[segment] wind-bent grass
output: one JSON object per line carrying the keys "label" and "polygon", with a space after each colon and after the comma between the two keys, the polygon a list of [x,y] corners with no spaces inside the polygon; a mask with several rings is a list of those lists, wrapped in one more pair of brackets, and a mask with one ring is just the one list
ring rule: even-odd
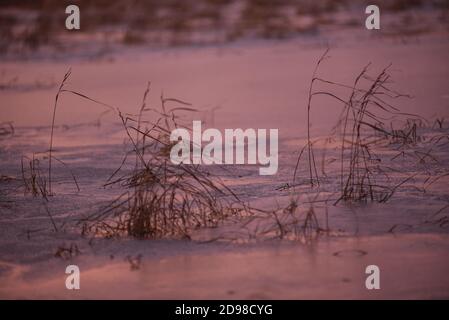
{"label": "wind-bent grass", "polygon": [[[80,221],[83,226],[83,234],[99,235],[108,237],[131,236],[142,239],[175,238],[191,239],[192,231],[202,228],[215,228],[226,222],[237,223],[237,228],[255,222],[255,227],[245,235],[250,238],[263,238],[292,239],[307,242],[315,238],[325,230],[320,227],[312,205],[307,211],[299,210],[297,201],[292,201],[287,207],[276,210],[263,210],[254,208],[240,200],[237,194],[222,182],[220,178],[199,165],[173,164],[169,159],[170,150],[173,144],[170,140],[170,134],[183,120],[180,113],[194,113],[198,111],[189,104],[179,99],[167,98],[161,95],[159,109],[148,106],[146,100],[151,89],[148,82],[138,113],[134,115],[124,114],[117,108],[117,114],[122,124],[131,149],[130,153],[126,153],[120,166],[112,174],[104,186],[118,185],[126,191],[102,210],[88,216]],[[212,239],[221,239],[232,240],[227,236]]]}
{"label": "wind-bent grass", "polygon": [[[318,61],[312,77],[309,93],[307,108],[307,144],[300,150],[293,176],[294,186],[302,155],[307,152],[307,163],[311,188],[319,186],[324,174],[325,153],[323,150],[323,162],[322,169],[323,175],[319,175],[315,158],[314,146],[321,139],[313,139],[310,132],[312,105],[314,96],[327,96],[343,105],[342,110],[335,126],[332,130],[330,136],[325,138],[328,141],[339,141],[340,154],[338,159],[340,170],[339,178],[340,182],[340,195],[335,202],[344,201],[356,202],[363,201],[373,201],[384,202],[388,201],[399,187],[412,179],[417,173],[411,175],[396,184],[392,184],[387,169],[383,164],[380,156],[376,155],[378,147],[387,148],[394,150],[412,147],[422,141],[416,129],[426,121],[418,116],[402,112],[391,104],[390,100],[408,96],[398,93],[390,88],[389,66],[385,68],[376,76],[372,77],[368,74],[369,64],[358,74],[352,85],[347,85],[320,78],[317,74],[318,67],[327,56],[328,49]],[[398,129],[394,129],[391,121],[388,128],[387,121],[393,119],[400,120],[406,124]],[[332,89],[345,89],[350,97],[346,99],[332,92]],[[319,84],[326,84],[332,88],[326,91],[314,88]],[[430,151],[422,157],[431,157]]]}
{"label": "wind-bent grass", "polygon": [[[109,108],[105,112],[116,111],[116,108],[102,102],[98,101],[78,92],[66,88],[67,82],[70,77],[71,73],[71,68],[69,68],[67,72],[66,72],[55,96],[52,119],[51,127],[50,140],[48,154],[48,195],[52,195],[52,160],[56,158],[52,156],[53,150],[53,144],[54,132],[58,103],[61,94],[66,92],[73,94],[82,98],[88,100],[96,104]],[[79,187],[74,176],[72,175],[79,191]],[[59,162],[62,161],[55,159]]]}
{"label": "wind-bent grass", "polygon": [[[51,195],[52,169],[52,158],[60,161],[53,156],[53,141],[56,113],[61,94],[65,92],[73,94],[114,111],[121,121],[132,148],[134,159],[134,169],[130,172],[123,168],[128,158],[126,154],[120,167],[115,171],[105,185],[115,184],[125,188],[126,192],[112,202],[107,208],[84,219],[83,233],[89,232],[109,236],[131,235],[138,238],[189,237],[190,232],[194,229],[202,227],[213,227],[228,217],[239,215],[246,207],[228,187],[201,167],[196,165],[172,164],[169,158],[171,144],[169,138],[171,131],[178,126],[178,112],[197,112],[190,104],[177,99],[161,97],[161,105],[159,109],[147,107],[146,98],[150,90],[150,83],[146,88],[138,115],[134,116],[121,113],[119,109],[72,90],[66,89],[66,85],[71,73],[70,68],[62,80],[55,98],[50,138],[48,176],[48,180],[32,165],[31,179],[26,179],[28,187],[34,194]],[[148,111],[153,112],[154,120],[143,118]],[[76,178],[72,175],[74,181],[79,191]],[[123,174],[117,179],[119,173]],[[168,106],[175,103],[174,107]]]}
{"label": "wind-bent grass", "polygon": [[[150,82],[146,88],[137,114],[124,114],[117,108],[93,99],[86,95],[64,88],[71,72],[66,73],[55,99],[49,154],[49,172],[48,183],[50,187],[53,143],[53,132],[59,95],[65,91],[114,111],[122,124],[130,149],[124,156],[122,162],[106,182],[104,186],[118,186],[124,189],[123,193],[103,209],[82,219],[83,234],[98,235],[107,237],[130,236],[143,239],[176,238],[191,239],[194,231],[201,228],[215,228],[227,222],[237,222],[243,231],[238,237],[244,236],[250,239],[292,239],[307,243],[321,235],[330,233],[327,211],[325,227],[321,227],[314,204],[325,185],[332,179],[339,187],[339,194],[335,202],[388,201],[400,187],[412,181],[420,172],[409,172],[399,181],[390,177],[391,170],[381,161],[382,156],[377,154],[380,148],[393,161],[402,156],[410,156],[420,164],[436,161],[431,148],[448,140],[448,135],[442,131],[444,120],[438,121],[439,135],[426,140],[420,133],[420,129],[428,127],[428,123],[418,116],[400,112],[389,100],[407,97],[389,88],[390,83],[389,66],[373,77],[368,74],[369,64],[358,74],[352,85],[341,84],[318,77],[318,68],[327,56],[327,50],[319,59],[310,84],[307,108],[307,142],[300,151],[293,174],[293,189],[295,185],[301,158],[307,152],[308,190],[315,197],[307,208],[295,198],[287,206],[274,210],[257,209],[242,201],[237,194],[222,182],[218,176],[199,165],[173,164],[168,157],[173,144],[170,140],[171,131],[182,124],[184,115],[198,112],[192,105],[181,100],[161,96],[159,107],[148,106],[147,100],[150,90]],[[322,150],[321,171],[318,167],[317,145],[323,138],[313,138],[311,130],[313,97],[322,95],[329,97],[342,104],[343,108],[329,137],[324,138],[326,144],[336,144],[338,158],[334,160],[338,173],[327,175],[326,148]],[[344,99],[330,91],[316,89],[319,83],[348,91],[348,98]],[[438,179],[429,177],[423,190]],[[417,149],[416,146],[426,147],[430,145],[427,150]],[[211,240],[217,240],[230,237],[220,236]],[[400,121],[402,125],[393,124],[392,120]],[[39,188],[30,183],[30,190]]]}
{"label": "wind-bent grass", "polygon": [[[134,158],[134,166],[131,172],[124,170],[128,155],[125,156],[121,166],[113,173],[106,185],[114,185],[119,184],[128,191],[113,202],[103,211],[90,216],[85,221],[89,226],[84,230],[109,236],[129,235],[139,238],[153,238],[174,237],[189,238],[192,230],[202,227],[215,227],[228,216],[236,216],[245,206],[229,188],[202,167],[197,165],[173,164],[170,160],[169,155],[172,144],[169,139],[171,131],[178,126],[178,112],[197,112],[187,103],[177,99],[161,97],[161,104],[159,109],[148,108],[145,101],[149,91],[148,85],[137,117],[126,116],[119,112],[119,116],[126,134],[131,145]],[[155,121],[144,120],[144,115],[150,111],[156,116]],[[167,104],[176,104],[170,109]],[[120,177],[115,178],[120,172],[124,173]]]}

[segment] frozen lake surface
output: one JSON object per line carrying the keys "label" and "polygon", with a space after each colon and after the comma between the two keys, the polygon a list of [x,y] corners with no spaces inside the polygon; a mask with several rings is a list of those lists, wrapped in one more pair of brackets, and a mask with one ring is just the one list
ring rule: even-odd
{"label": "frozen lake surface", "polygon": [[[291,181],[298,154],[306,136],[307,94],[314,67],[325,48],[321,43],[307,44],[293,39],[277,42],[245,42],[221,48],[209,47],[157,50],[131,49],[97,60],[74,59],[57,61],[39,60],[0,62],[3,79],[18,78],[14,85],[0,90],[0,120],[13,122],[15,133],[0,140],[0,298],[255,298],[449,298],[449,284],[446,272],[449,266],[448,210],[449,194],[448,182],[449,156],[447,144],[438,144],[432,151],[436,160],[423,163],[399,161],[394,168],[408,174],[424,166],[430,175],[443,177],[428,187],[425,175],[420,175],[398,190],[387,204],[332,205],[332,201],[314,204],[320,223],[328,223],[331,233],[310,244],[276,240],[242,238],[238,241],[201,242],[229,232],[229,226],[212,230],[198,230],[193,240],[148,240],[87,238],[80,235],[79,219],[99,210],[124,191],[117,187],[104,188],[104,184],[120,163],[129,146],[124,143],[126,135],[113,112],[98,118],[105,109],[73,95],[62,94],[57,113],[53,155],[64,161],[77,180],[81,191],[76,188],[66,167],[55,162],[53,176],[55,196],[48,201],[24,193],[21,181],[21,156],[43,156],[48,149],[52,111],[57,86],[68,68],[72,68],[69,88],[118,108],[125,113],[137,113],[147,81],[151,81],[149,105],[158,105],[161,94],[192,103],[200,112],[195,116],[214,128],[279,128],[279,173],[274,176],[259,176],[257,166],[233,168],[221,178],[247,201],[264,209],[273,209],[288,203],[289,191],[281,188]],[[396,106],[404,112],[417,114],[431,120],[448,116],[449,96],[448,37],[433,35],[405,43],[384,39],[366,39],[334,46],[318,73],[327,79],[350,84],[364,66],[371,61],[373,75],[392,62],[391,71],[395,90],[413,95],[412,99],[398,99]],[[315,136],[326,135],[341,109],[338,105],[320,97],[314,104],[312,130]],[[78,264],[82,271],[82,291],[70,292],[64,288],[65,268],[69,264]],[[376,263],[381,269],[381,290],[373,292],[364,288],[364,267]],[[422,135],[447,134],[447,122],[440,131],[423,130]],[[332,186],[321,195],[332,199],[337,190]],[[129,260],[140,256],[137,270],[131,270]],[[309,196],[300,193],[300,204],[307,209]],[[73,248],[69,255],[54,256],[62,248]],[[307,180],[307,167],[300,167],[298,177]],[[331,165],[328,173],[329,180],[336,179],[337,173]]]}

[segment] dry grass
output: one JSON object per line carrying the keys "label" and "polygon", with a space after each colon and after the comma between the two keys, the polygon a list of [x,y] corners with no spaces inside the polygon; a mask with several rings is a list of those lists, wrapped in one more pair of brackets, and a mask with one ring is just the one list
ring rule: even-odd
{"label": "dry grass", "polygon": [[64,260],[69,260],[81,254],[81,252],[76,244],[72,244],[69,246],[62,245],[58,247],[54,255],[55,257],[60,258]]}
{"label": "dry grass", "polygon": [[213,235],[201,240],[203,242],[221,241],[239,243],[248,243],[269,240],[279,240],[294,241],[306,244],[311,244],[322,235],[329,234],[330,230],[327,217],[327,209],[325,212],[324,221],[320,220],[314,206],[314,200],[307,203],[300,203],[295,197],[291,197],[290,202],[286,205],[274,210],[266,210],[253,207],[249,208],[249,214],[245,216],[240,216],[238,220],[227,223],[222,228],[215,231]]}
{"label": "dry grass", "polygon": [[[340,103],[343,107],[337,122],[330,135],[324,139],[331,141],[339,140],[339,158],[335,159],[339,164],[340,195],[336,201],[347,201],[351,202],[370,201],[386,202],[390,199],[399,187],[413,179],[418,173],[413,173],[395,184],[388,174],[389,168],[384,165],[381,156],[375,153],[380,149],[394,151],[415,147],[421,140],[417,128],[425,125],[425,121],[418,116],[404,113],[392,105],[392,101],[408,96],[399,93],[390,88],[391,82],[389,71],[390,66],[383,69],[374,78],[368,74],[369,64],[357,75],[352,85],[338,83],[319,77],[316,71],[327,56],[327,50],[318,61],[311,82],[307,107],[307,144],[301,149],[293,176],[294,185],[301,159],[306,153],[310,187],[319,187],[323,179],[325,150],[323,151],[322,174],[319,173],[314,146],[322,138],[313,138],[311,134],[312,108],[313,98],[317,96],[326,96]],[[331,91],[336,88],[346,90],[349,98],[344,98]],[[392,122],[388,123],[390,119],[400,120],[405,124],[399,128],[394,128]],[[414,150],[415,155],[422,153],[419,159],[431,158],[431,153]],[[322,90],[316,87],[320,84],[324,84],[331,89]]]}
{"label": "dry grass", "polygon": [[[228,217],[239,215],[246,207],[231,190],[218,179],[198,165],[172,164],[169,158],[171,144],[169,138],[171,131],[178,126],[178,113],[186,113],[197,112],[189,104],[178,99],[160,97],[161,104],[159,108],[152,108],[146,105],[146,99],[150,89],[149,83],[144,95],[138,115],[123,114],[119,109],[98,101],[76,91],[67,89],[67,82],[71,73],[70,69],[65,75],[55,97],[48,160],[48,179],[42,175],[36,159],[31,162],[29,173],[23,168],[23,174],[27,189],[35,195],[41,195],[47,198],[51,194],[52,172],[52,159],[56,159],[53,154],[53,141],[55,122],[60,96],[64,93],[73,94],[114,111],[122,122],[124,130],[132,148],[130,152],[125,154],[122,164],[111,176],[106,185],[119,185],[127,190],[103,210],[83,219],[83,233],[100,234],[107,237],[128,235],[139,238],[189,238],[192,230],[202,227],[214,227]],[[150,111],[156,120],[152,121],[145,117]],[[132,170],[126,168],[129,158],[133,165]],[[79,189],[76,178],[72,176],[75,183]]]}
{"label": "dry grass", "polygon": [[54,132],[59,99],[62,94],[67,93],[75,95],[84,99],[92,102],[108,109],[102,113],[102,114],[98,120],[98,125],[100,124],[100,120],[101,116],[108,112],[112,111],[116,111],[116,108],[88,97],[85,95],[76,91],[71,90],[67,88],[67,82],[70,77],[71,73],[71,69],[69,69],[65,74],[61,82],[55,97],[53,109],[50,138],[48,153],[48,195],[52,195],[52,160],[55,160],[63,165],[69,171],[76,186],[79,192],[80,189],[78,184],[76,178],[65,163],[53,156],[53,148]]}
{"label": "dry grass", "polygon": [[319,222],[315,209],[312,202],[307,208],[301,208],[298,200],[291,199],[290,203],[284,208],[270,212],[272,216],[271,219],[263,218],[254,233],[254,238],[263,238],[282,239],[298,241],[308,244],[317,239],[321,235],[329,232],[328,226],[322,227]]}
{"label": "dry grass", "polygon": [[[131,150],[125,154],[122,163],[106,182],[105,186],[115,185],[124,188],[125,192],[102,210],[82,219],[83,234],[98,235],[108,237],[131,236],[142,239],[177,238],[190,239],[193,231],[202,228],[215,228],[226,222],[231,222],[244,225],[256,221],[257,225],[248,237],[262,239],[271,238],[300,240],[308,243],[326,230],[320,227],[313,206],[306,210],[299,209],[297,200],[292,201],[287,207],[273,211],[260,210],[247,205],[228,187],[217,176],[198,165],[172,164],[169,158],[170,149],[172,145],[169,140],[170,133],[183,121],[181,113],[189,114],[197,111],[190,104],[178,99],[161,97],[159,108],[148,107],[146,100],[150,90],[150,84],[147,85],[138,114],[123,114],[119,109],[115,109],[128,139]],[[104,104],[76,91],[64,89],[64,85],[70,74],[68,71],[54,101],[56,111],[59,93],[68,92],[97,103]]]}
{"label": "dry grass", "polygon": [[[307,160],[309,191],[316,197],[306,207],[294,197],[286,207],[275,210],[263,210],[254,208],[240,200],[238,195],[223,183],[214,172],[214,165],[208,170],[199,165],[172,164],[169,157],[170,150],[173,145],[168,139],[172,130],[184,125],[185,119],[198,111],[192,105],[181,100],[161,96],[159,107],[147,106],[147,97],[150,92],[150,83],[146,88],[137,114],[124,114],[119,109],[93,99],[84,94],[65,88],[70,71],[64,77],[55,99],[52,128],[54,126],[59,97],[63,92],[71,93],[114,111],[121,122],[130,148],[124,155],[122,163],[104,185],[124,188],[123,193],[103,209],[82,219],[83,234],[110,237],[130,236],[142,239],[176,238],[191,239],[193,231],[203,228],[215,228],[228,223],[236,223],[249,239],[288,239],[309,243],[321,235],[330,233],[327,212],[325,228],[321,225],[314,206],[324,183],[328,183],[325,147],[322,151],[321,169],[318,168],[317,144],[321,138],[314,138],[311,131],[313,100],[315,96],[326,96],[342,104],[342,110],[336,124],[327,140],[339,141],[336,163],[339,173],[332,178],[340,184],[339,196],[334,202],[388,201],[402,185],[412,181],[418,172],[410,174],[399,181],[390,178],[381,156],[376,154],[379,148],[394,154],[392,161],[406,154],[413,154],[419,165],[436,160],[432,154],[432,147],[442,143],[447,135],[444,130],[444,118],[435,122],[440,138],[427,139],[420,134],[421,130],[430,128],[428,122],[417,116],[401,112],[390,102],[406,96],[390,89],[389,67],[383,69],[374,78],[368,74],[369,64],[358,75],[351,86],[327,80],[318,76],[318,68],[328,55],[327,50],[318,62],[311,81],[307,106],[307,143],[301,150],[293,175],[293,188],[301,159]],[[33,161],[26,179],[30,192],[48,195],[46,183],[42,181],[38,168]],[[320,84],[346,90],[349,98],[344,99],[333,92],[316,88]],[[51,181],[51,166],[53,133],[53,129],[49,151],[49,184]],[[242,233],[236,237],[225,235],[214,238],[210,241],[222,239],[234,240],[241,239]],[[428,177],[428,186],[438,180]],[[422,150],[430,145],[430,149]]]}
{"label": "dry grass", "polygon": [[[243,207],[237,196],[217,178],[200,166],[180,164],[176,165],[171,163],[169,155],[171,145],[169,138],[171,131],[178,126],[178,112],[196,112],[189,104],[180,100],[161,97],[161,104],[159,109],[150,108],[146,104],[146,97],[149,91],[149,86],[145,92],[142,105],[138,114],[134,116],[119,114],[125,132],[132,147],[132,159],[133,167],[131,171],[123,169],[130,155],[125,155],[122,164],[110,178],[106,185],[119,185],[125,188],[126,192],[102,211],[87,218],[85,222],[89,225],[86,231],[109,236],[129,235],[139,238],[162,238],[166,237],[189,238],[192,230],[202,227],[214,227],[229,216],[235,216]],[[155,122],[144,120],[145,116],[149,111],[158,116]]]}
{"label": "dry grass", "polygon": [[39,159],[35,158],[34,155],[31,159],[27,157],[22,157],[21,163],[21,167],[22,177],[26,193],[30,193],[34,196],[41,196],[48,201],[49,192],[48,187],[47,179],[42,173]]}

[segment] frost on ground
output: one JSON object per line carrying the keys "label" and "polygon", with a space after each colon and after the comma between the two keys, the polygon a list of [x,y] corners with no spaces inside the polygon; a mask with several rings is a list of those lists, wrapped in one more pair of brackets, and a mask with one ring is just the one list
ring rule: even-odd
{"label": "frost on ground", "polygon": [[[335,82],[350,83],[370,60],[375,74],[391,62],[395,89],[412,95],[413,99],[399,99],[396,105],[404,112],[426,118],[421,122],[392,122],[395,135],[376,145],[368,166],[376,183],[394,191],[388,201],[341,201],[340,149],[336,136],[328,135],[342,108],[337,103],[321,98],[315,99],[310,128],[314,138],[313,149],[320,186],[311,188],[307,153],[297,162],[302,147],[307,145],[307,97],[313,67],[324,50],[322,46],[303,46],[302,41],[269,42],[270,46],[250,42],[224,48],[179,49],[163,51],[125,50],[109,61],[73,60],[70,87],[101,101],[118,107],[126,114],[136,114],[147,80],[153,81],[148,103],[153,106],[159,102],[161,92],[191,102],[200,110],[195,116],[215,128],[279,128],[279,172],[274,176],[259,176],[257,166],[209,168],[246,203],[260,210],[255,216],[226,220],[215,227],[192,229],[191,239],[138,240],[131,237],[109,238],[85,232],[83,219],[102,210],[125,191],[121,185],[105,185],[131,147],[119,119],[90,102],[71,95],[62,95],[56,120],[53,156],[60,160],[52,164],[52,195],[42,195],[47,174],[51,116],[55,87],[46,85],[8,86],[0,91],[2,103],[0,137],[0,298],[106,298],[125,297],[148,298],[327,298],[377,298],[448,298],[449,286],[444,273],[448,266],[449,164],[448,123],[443,119],[447,115],[449,67],[446,62],[448,39],[434,35],[417,39],[420,43],[398,43],[383,39],[362,42],[334,48],[320,69],[320,74]],[[57,82],[67,70],[66,62],[31,61],[24,65],[10,60],[1,64],[6,73],[25,79],[24,84]],[[384,274],[382,290],[374,294],[364,289],[364,267],[376,263]],[[68,292],[64,287],[67,264],[79,264],[83,278],[80,292]],[[132,160],[122,169],[124,174],[134,169]]]}

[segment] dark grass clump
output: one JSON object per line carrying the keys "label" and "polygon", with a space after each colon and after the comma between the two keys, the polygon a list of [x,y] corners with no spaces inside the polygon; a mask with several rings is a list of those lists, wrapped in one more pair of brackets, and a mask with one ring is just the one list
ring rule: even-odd
{"label": "dark grass clump", "polygon": [[[353,84],[347,85],[320,78],[317,74],[318,67],[327,56],[327,50],[317,63],[310,86],[307,108],[307,142],[300,152],[294,174],[294,183],[302,155],[306,154],[309,177],[309,183],[312,188],[319,187],[322,182],[326,181],[324,151],[321,172],[318,167],[315,146],[324,140],[328,143],[338,144],[335,151],[340,155],[333,160],[334,171],[339,170],[339,195],[335,202],[344,201],[351,202],[370,201],[385,202],[389,200],[398,188],[413,178],[419,173],[412,174],[399,181],[391,178],[389,174],[392,170],[385,164],[379,151],[383,153],[413,148],[423,140],[418,132],[418,128],[424,126],[425,120],[416,115],[404,113],[392,105],[392,101],[406,96],[391,89],[391,77],[389,73],[389,66],[380,71],[375,77],[368,74],[369,64],[356,77]],[[326,96],[340,103],[343,107],[336,124],[328,137],[313,138],[311,133],[312,101],[315,96]],[[345,98],[333,92],[333,89],[346,90],[348,97]],[[314,88],[319,84],[325,85],[331,88],[326,90]],[[393,120],[402,124],[399,128],[392,125]]]}
{"label": "dark grass clump", "polygon": [[[126,189],[125,193],[100,212],[90,216],[85,221],[85,231],[108,236],[128,235],[138,238],[189,238],[192,230],[203,227],[215,227],[227,217],[238,215],[244,206],[237,196],[217,178],[199,165],[173,164],[169,157],[171,145],[169,138],[171,131],[177,127],[180,120],[179,112],[187,113],[196,112],[189,104],[180,100],[161,97],[161,109],[154,109],[146,105],[146,97],[149,91],[149,85],[145,92],[142,105],[137,115],[125,115],[119,112],[119,116],[131,147],[131,153],[125,155],[122,164],[110,178],[106,185],[119,185]],[[155,121],[146,120],[150,112],[154,117]],[[133,168],[129,169],[130,160]]]}
{"label": "dark grass clump", "polygon": [[[124,114],[118,109],[93,99],[79,92],[67,89],[67,83],[71,73],[70,69],[65,75],[58,90],[55,99],[48,157],[48,179],[42,176],[33,159],[28,179],[23,171],[27,187],[33,194],[47,196],[52,193],[52,159],[57,160],[53,155],[53,140],[56,112],[61,94],[70,93],[113,110],[119,117],[131,147],[131,152],[126,154],[121,165],[112,175],[106,185],[119,185],[127,191],[102,211],[85,218],[83,231],[108,236],[118,236],[127,235],[139,238],[188,237],[192,229],[215,226],[228,215],[234,215],[240,211],[232,206],[238,199],[231,190],[199,166],[179,164],[174,166],[169,159],[170,145],[169,138],[171,131],[178,126],[178,112],[197,112],[189,104],[180,100],[161,97],[161,107],[157,110],[146,106],[146,98],[149,92],[149,84],[144,95],[142,105],[137,115]],[[145,115],[150,112],[156,121],[145,120]],[[133,166],[130,171],[128,162],[131,153]]]}
{"label": "dark grass clump", "polygon": [[252,207],[249,210],[250,214],[245,216],[240,216],[237,224],[225,224],[222,228],[215,231],[213,236],[209,236],[208,240],[200,240],[203,242],[219,241],[241,243],[250,243],[268,240],[293,241],[305,244],[310,244],[317,240],[323,235],[329,235],[331,231],[329,227],[327,209],[325,209],[325,216],[321,217],[314,206],[317,195],[315,199],[306,204],[300,203],[298,199],[292,197],[288,203],[273,210],[264,209]]}
{"label": "dark grass clump", "polygon": [[302,243],[308,244],[318,239],[320,235],[328,233],[330,231],[328,225],[324,227],[321,224],[319,220],[313,204],[311,204],[307,207],[301,207],[299,203],[296,199],[291,199],[290,203],[286,206],[278,210],[271,211],[271,217],[262,219],[260,224],[258,224],[254,232],[254,238],[263,238],[298,241]]}
{"label": "dark grass clump", "polygon": [[49,193],[48,185],[48,181],[46,176],[42,174],[42,172],[39,159],[35,158],[34,155],[31,159],[26,157],[22,157],[21,162],[21,166],[22,178],[26,194],[27,192],[34,196],[40,196],[48,201]]}
{"label": "dark grass clump", "polygon": [[[50,196],[55,195],[50,191],[49,184],[50,180],[41,167],[41,161],[46,160],[46,156],[39,158],[33,153],[32,159],[24,155],[21,160],[21,166],[22,180],[25,191],[25,193],[28,193],[34,196],[39,196],[43,198],[48,201]],[[77,180],[75,176],[66,163],[52,155],[52,159],[56,161],[62,165],[70,175],[74,185],[78,191],[81,191]]]}

